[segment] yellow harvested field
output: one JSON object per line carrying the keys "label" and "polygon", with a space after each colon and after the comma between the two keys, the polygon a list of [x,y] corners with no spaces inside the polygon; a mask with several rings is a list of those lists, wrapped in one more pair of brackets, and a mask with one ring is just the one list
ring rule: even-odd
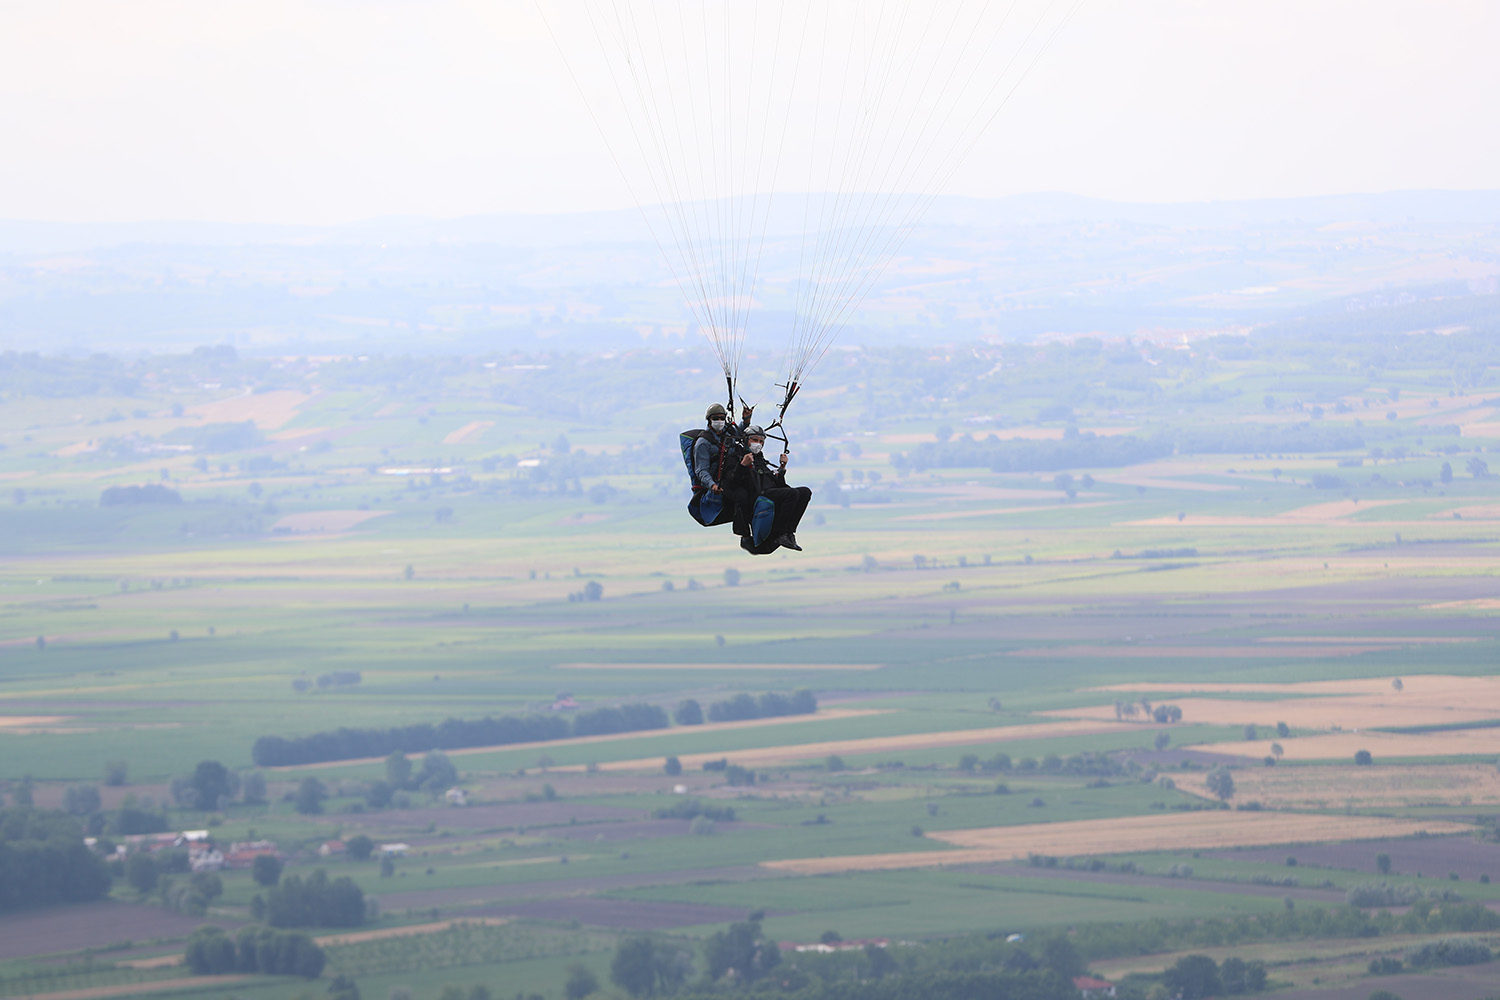
{"label": "yellow harvested field", "polygon": [[906,522],[921,522],[1030,513],[1062,509],[1076,510],[1083,508],[1108,506],[1113,505],[1115,501],[1096,501],[1085,503],[1071,503],[1067,504],[1047,503],[1028,506],[945,512],[900,516],[891,520]]}
{"label": "yellow harvested field", "polygon": [[1500,607],[1500,599],[1494,598],[1477,599],[1438,603],[1423,606],[1423,610],[1492,610]]}
{"label": "yellow harvested field", "polygon": [[0,716],[0,730],[33,730],[37,727],[47,727],[70,721],[71,717],[61,716]]}
{"label": "yellow harvested field", "polygon": [[[1286,683],[1198,682],[1190,680],[1179,682],[1149,682],[1103,686],[1088,690],[1101,692],[1234,693],[1282,694],[1292,697],[1315,695],[1385,694],[1393,692],[1393,676]],[[1493,687],[1500,698],[1500,678],[1441,675],[1418,675],[1402,679],[1403,693],[1444,698],[1479,695]],[[1404,638],[1397,639],[1360,639],[1364,642],[1420,643],[1465,640],[1432,637]],[[1295,638],[1288,641],[1316,641]]]}
{"label": "yellow harvested field", "polygon": [[1451,508],[1429,515],[1430,519],[1445,520],[1452,520],[1456,514],[1460,519],[1478,520],[1491,520],[1500,519],[1500,505],[1490,504],[1481,504]]}
{"label": "yellow harvested field", "polygon": [[680,671],[684,670],[727,671],[864,671],[880,669],[883,664],[797,663],[731,663],[716,661],[711,663],[590,663],[586,662],[559,664],[552,669],[579,670],[657,670]]}
{"label": "yellow harvested field", "polygon": [[[1281,721],[1296,729],[1350,730],[1455,724],[1500,719],[1500,677],[1465,677],[1442,675],[1419,675],[1402,679],[1402,691],[1395,690],[1391,677],[1289,684],[1153,684],[1118,686],[1100,691],[1237,693],[1280,694],[1289,696],[1281,699],[1247,700],[1221,698],[1171,697],[1172,702],[1182,709],[1184,722],[1234,725],[1271,726]],[[1111,704],[1043,713],[1067,718],[1114,719],[1114,704]],[[1494,748],[1500,752],[1500,730],[1423,734],[1473,739],[1473,733],[1489,732]],[[1442,642],[1439,637],[1404,641]],[[1266,744],[1246,743],[1234,745],[1241,748]],[[1262,758],[1268,750],[1252,755]],[[1486,751],[1456,750],[1461,753]]]}
{"label": "yellow harvested field", "polygon": [[[1348,763],[1326,766],[1255,768],[1235,772],[1235,801],[1256,801],[1271,809],[1404,808],[1410,807],[1500,804],[1500,773],[1491,765],[1415,765],[1351,767]],[[1202,773],[1173,774],[1178,789],[1212,799]]]}
{"label": "yellow harvested field", "polygon": [[443,443],[448,444],[468,443],[478,439],[484,432],[495,426],[495,421],[473,421],[456,430],[452,431],[444,437]]}
{"label": "yellow harvested field", "polygon": [[[1284,752],[1284,759],[1292,761],[1327,760],[1351,760],[1359,750],[1368,750],[1377,762],[1384,759],[1465,755],[1500,756],[1500,729],[1471,729],[1430,733],[1404,734],[1380,732],[1342,732],[1278,740]],[[1272,741],[1256,740],[1197,745],[1193,749],[1219,754],[1261,760],[1271,754]]]}
{"label": "yellow harvested field", "polygon": [[374,940],[381,940],[437,933],[458,925],[500,926],[509,923],[511,919],[504,917],[478,917],[474,918],[453,919],[415,925],[382,928],[364,931],[319,936],[315,938],[316,943],[324,947],[353,944]]}
{"label": "yellow harvested field", "polygon": [[314,396],[292,390],[275,390],[270,392],[238,395],[189,408],[186,413],[207,423],[239,422],[252,421],[262,430],[276,429],[287,423],[296,415],[298,409]]}
{"label": "yellow harvested field", "polygon": [[[728,757],[734,763],[750,767],[783,765],[835,755],[858,755],[993,744],[1017,741],[1114,732],[1141,728],[1133,724],[1084,722],[1072,721],[913,734],[786,745],[763,748],[680,755],[680,761],[685,768],[700,768],[702,763]],[[661,757],[601,763],[600,770],[627,770],[660,769]],[[564,768],[560,770],[580,770],[580,768]]]}
{"label": "yellow harvested field", "polygon": [[1278,517],[1287,519],[1321,521],[1333,518],[1347,517],[1367,509],[1406,502],[1402,500],[1388,500],[1360,501],[1347,499],[1309,505],[1281,513]]}
{"label": "yellow harvested field", "polygon": [[1290,645],[1260,647],[1250,644],[1235,646],[1176,646],[1131,644],[1101,646],[1080,645],[1035,649],[1021,649],[1010,651],[1005,655],[1030,658],[1060,658],[1093,657],[1101,659],[1179,659],[1184,658],[1213,660],[1224,659],[1319,658],[1356,655],[1388,648],[1380,645],[1327,645],[1323,644],[1296,646]]}
{"label": "yellow harvested field", "polygon": [[[729,722],[707,723],[690,728],[693,733],[710,732],[829,721],[863,716],[885,714],[885,710],[867,709],[825,709],[809,715],[798,715]],[[447,756],[462,756],[516,750],[584,745],[622,740],[653,738],[675,730],[657,730],[599,735],[548,741],[539,741],[447,750]],[[292,771],[314,768],[324,769],[336,767],[363,765],[383,761],[383,756],[330,762],[276,766],[267,769],[274,771]],[[649,758],[653,767],[660,767],[660,757]],[[603,769],[620,768],[620,764],[602,764]],[[702,755],[707,759],[716,759],[724,754]],[[565,767],[557,770],[572,770]],[[689,758],[683,757],[684,764]]]}
{"label": "yellow harvested field", "polygon": [[926,837],[953,845],[957,850],[911,852],[762,862],[762,867],[807,875],[1003,862],[1038,853],[1057,857],[1342,841],[1468,832],[1472,826],[1442,821],[1215,810],[1201,812],[1024,825],[930,833]]}
{"label": "yellow harvested field", "polygon": [[348,530],[366,521],[387,515],[391,511],[337,510],[324,510],[285,515],[272,525],[272,531],[295,532],[336,532]]}

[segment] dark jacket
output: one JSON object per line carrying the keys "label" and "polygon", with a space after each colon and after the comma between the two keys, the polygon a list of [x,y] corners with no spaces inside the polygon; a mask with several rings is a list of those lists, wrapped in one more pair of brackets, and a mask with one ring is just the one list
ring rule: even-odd
{"label": "dark jacket", "polygon": [[740,464],[737,456],[730,478],[733,485],[748,489],[754,497],[761,495],[768,489],[786,486],[784,468],[771,466],[763,453],[753,455],[754,461],[752,465],[747,467]]}

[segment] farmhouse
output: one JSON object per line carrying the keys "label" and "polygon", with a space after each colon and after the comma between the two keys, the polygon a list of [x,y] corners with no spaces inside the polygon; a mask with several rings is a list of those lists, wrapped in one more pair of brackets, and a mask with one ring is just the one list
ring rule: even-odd
{"label": "farmhouse", "polygon": [[890,943],[888,938],[875,938],[871,939],[856,939],[827,942],[802,943],[784,942],[778,944],[781,950],[802,953],[814,953],[827,954],[848,951],[863,951],[866,947],[887,948]]}
{"label": "farmhouse", "polygon": [[341,840],[331,840],[323,843],[319,846],[318,851],[319,855],[325,858],[345,854],[347,849],[345,842]]}
{"label": "farmhouse", "polygon": [[247,869],[253,866],[255,858],[262,855],[281,857],[275,843],[267,840],[245,842],[234,842],[224,854],[224,867],[230,869]]}
{"label": "farmhouse", "polygon": [[467,806],[467,792],[461,788],[454,787],[447,790],[445,794],[445,798],[448,804],[452,806]]}
{"label": "farmhouse", "polygon": [[410,849],[410,845],[403,843],[390,843],[379,845],[379,851],[382,856],[391,857],[405,857]]}
{"label": "farmhouse", "polygon": [[1093,998],[1112,998],[1117,995],[1115,986],[1107,981],[1088,976],[1080,976],[1073,979],[1074,987],[1079,990],[1080,996],[1086,1000]]}

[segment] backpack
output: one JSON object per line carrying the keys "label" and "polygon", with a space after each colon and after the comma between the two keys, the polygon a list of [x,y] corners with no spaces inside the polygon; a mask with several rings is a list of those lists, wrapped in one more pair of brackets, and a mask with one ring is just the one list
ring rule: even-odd
{"label": "backpack", "polygon": [[699,485],[696,481],[693,465],[693,450],[697,441],[707,432],[706,428],[695,428],[681,432],[679,436],[680,448],[693,491],[688,507],[689,514],[702,526],[714,526],[732,520],[732,509],[725,503],[723,494],[713,492]]}

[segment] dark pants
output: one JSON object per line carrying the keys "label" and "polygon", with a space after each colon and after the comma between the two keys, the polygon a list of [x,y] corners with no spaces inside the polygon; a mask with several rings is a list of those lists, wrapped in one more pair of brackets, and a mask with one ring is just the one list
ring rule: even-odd
{"label": "dark pants", "polygon": [[724,500],[732,509],[734,534],[747,536],[751,533],[749,521],[754,509],[755,495],[748,487],[731,485],[723,487]]}
{"label": "dark pants", "polygon": [[[812,498],[812,490],[807,487],[773,487],[766,490],[761,494],[775,503],[775,513],[771,534],[772,539],[795,532]],[[736,524],[738,524],[740,515],[736,510]]]}

